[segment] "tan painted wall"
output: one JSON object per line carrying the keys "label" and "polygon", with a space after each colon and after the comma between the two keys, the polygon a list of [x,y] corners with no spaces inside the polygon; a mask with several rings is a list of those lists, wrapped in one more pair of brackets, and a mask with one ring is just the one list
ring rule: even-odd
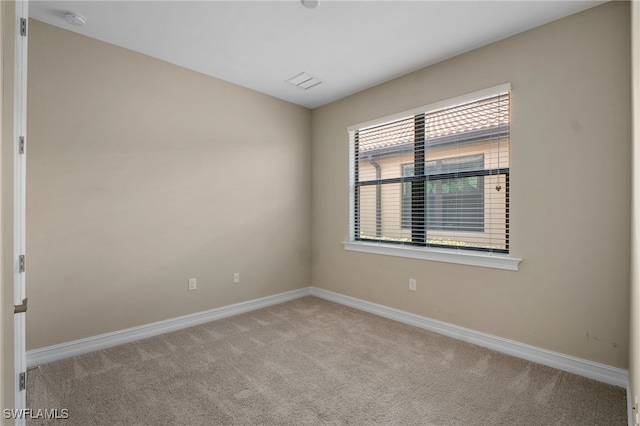
{"label": "tan painted wall", "polygon": [[[614,1],[462,55],[367,90],[313,111],[312,130],[312,285],[521,342],[618,367],[628,368],[630,203],[631,162],[629,3]],[[512,83],[511,134],[511,254],[524,259],[518,272],[507,271],[344,251],[341,242],[348,239],[348,126],[507,82]],[[417,278],[418,292],[408,291],[408,278]]]}
{"label": "tan painted wall", "polygon": [[[0,119],[0,239],[0,280],[1,284],[0,293],[0,334],[1,338],[0,361],[0,404],[2,409],[15,407],[14,402],[14,357],[13,302],[13,172],[13,126],[14,32],[15,3],[11,1],[1,1],[0,6],[0,20],[1,78],[0,98],[2,99]],[[14,423],[2,416],[0,424],[6,425]]]}
{"label": "tan painted wall", "polygon": [[[33,349],[288,291],[310,285],[310,110],[167,63],[32,20],[29,51],[27,221],[29,315],[27,319],[27,349]],[[187,292],[187,279],[196,276],[199,290]],[[233,272],[241,272],[241,282],[233,285]]]}

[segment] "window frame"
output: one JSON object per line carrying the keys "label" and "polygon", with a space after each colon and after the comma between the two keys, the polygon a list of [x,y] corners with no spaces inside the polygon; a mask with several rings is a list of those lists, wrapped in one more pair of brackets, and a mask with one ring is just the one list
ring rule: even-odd
{"label": "window frame", "polygon": [[[505,250],[483,249],[479,247],[468,248],[460,247],[450,247],[427,243],[427,223],[423,222],[418,227],[412,226],[413,230],[420,227],[425,228],[412,235],[412,242],[397,243],[393,242],[358,238],[356,221],[359,216],[357,201],[361,187],[354,182],[359,182],[358,169],[355,164],[355,154],[358,150],[358,137],[350,137],[349,169],[350,173],[349,228],[349,240],[343,242],[345,250],[456,263],[512,270],[517,270],[521,259],[509,255],[509,218],[507,213],[506,223],[507,235]],[[413,115],[415,119],[415,130],[414,174],[424,175],[424,170],[415,170],[415,168],[425,167],[424,148],[424,116],[430,112],[492,96],[511,90],[511,84],[508,83],[486,89],[388,116],[350,126],[347,129],[350,135],[357,135],[357,130],[374,126],[381,126]],[[412,198],[419,197],[425,198],[425,184],[430,178],[423,179],[407,178],[403,176],[398,181],[402,183],[412,182]],[[493,173],[506,174],[507,191],[509,184],[509,167],[505,170],[484,170],[467,174],[477,176]],[[448,174],[442,173],[434,177],[441,180],[447,178]],[[404,214],[400,214],[401,229],[406,229],[403,225]],[[509,212],[509,200],[507,192],[506,207]],[[463,177],[468,173],[462,171]],[[401,207],[404,206],[401,196]],[[461,177],[459,172],[455,177]]]}

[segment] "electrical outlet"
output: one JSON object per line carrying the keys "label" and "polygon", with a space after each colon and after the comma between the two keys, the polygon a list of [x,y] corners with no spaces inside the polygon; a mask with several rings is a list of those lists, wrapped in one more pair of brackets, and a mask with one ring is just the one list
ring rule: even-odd
{"label": "electrical outlet", "polygon": [[197,282],[196,278],[190,278],[188,281],[188,289],[189,291],[193,291],[197,289]]}
{"label": "electrical outlet", "polygon": [[234,273],[233,282],[235,283],[239,283],[240,281],[240,274],[241,273],[238,272]]}
{"label": "electrical outlet", "polygon": [[409,290],[414,291],[416,291],[416,279],[412,278],[410,278],[409,281]]}

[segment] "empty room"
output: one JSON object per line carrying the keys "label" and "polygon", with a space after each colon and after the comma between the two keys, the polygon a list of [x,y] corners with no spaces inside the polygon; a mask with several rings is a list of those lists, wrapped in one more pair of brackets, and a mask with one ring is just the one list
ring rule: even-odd
{"label": "empty room", "polygon": [[1,254],[1,424],[121,425],[384,424],[437,425],[639,425],[638,327],[640,234],[636,232],[639,139],[634,133],[639,93],[636,83],[640,41],[635,1],[351,1],[329,0],[235,1],[52,1],[0,2],[2,29]]}

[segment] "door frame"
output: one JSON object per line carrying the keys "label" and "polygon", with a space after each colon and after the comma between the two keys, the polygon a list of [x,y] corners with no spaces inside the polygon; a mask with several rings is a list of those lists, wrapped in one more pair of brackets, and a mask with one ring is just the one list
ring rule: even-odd
{"label": "door frame", "polygon": [[[26,275],[25,268],[21,267],[21,256],[26,256],[26,151],[27,91],[27,52],[28,42],[26,33],[21,35],[21,19],[26,19],[28,24],[28,0],[16,0],[15,5],[15,47],[14,70],[14,117],[13,130],[14,142],[13,146],[14,174],[13,215],[14,277],[14,305],[21,305],[26,297]],[[20,373],[26,373],[27,368],[26,357],[26,313],[14,313],[14,328],[15,406],[17,410],[26,409],[26,389],[20,389]],[[24,415],[15,418],[15,425],[23,425],[27,423]],[[21,144],[21,138],[26,142]]]}

